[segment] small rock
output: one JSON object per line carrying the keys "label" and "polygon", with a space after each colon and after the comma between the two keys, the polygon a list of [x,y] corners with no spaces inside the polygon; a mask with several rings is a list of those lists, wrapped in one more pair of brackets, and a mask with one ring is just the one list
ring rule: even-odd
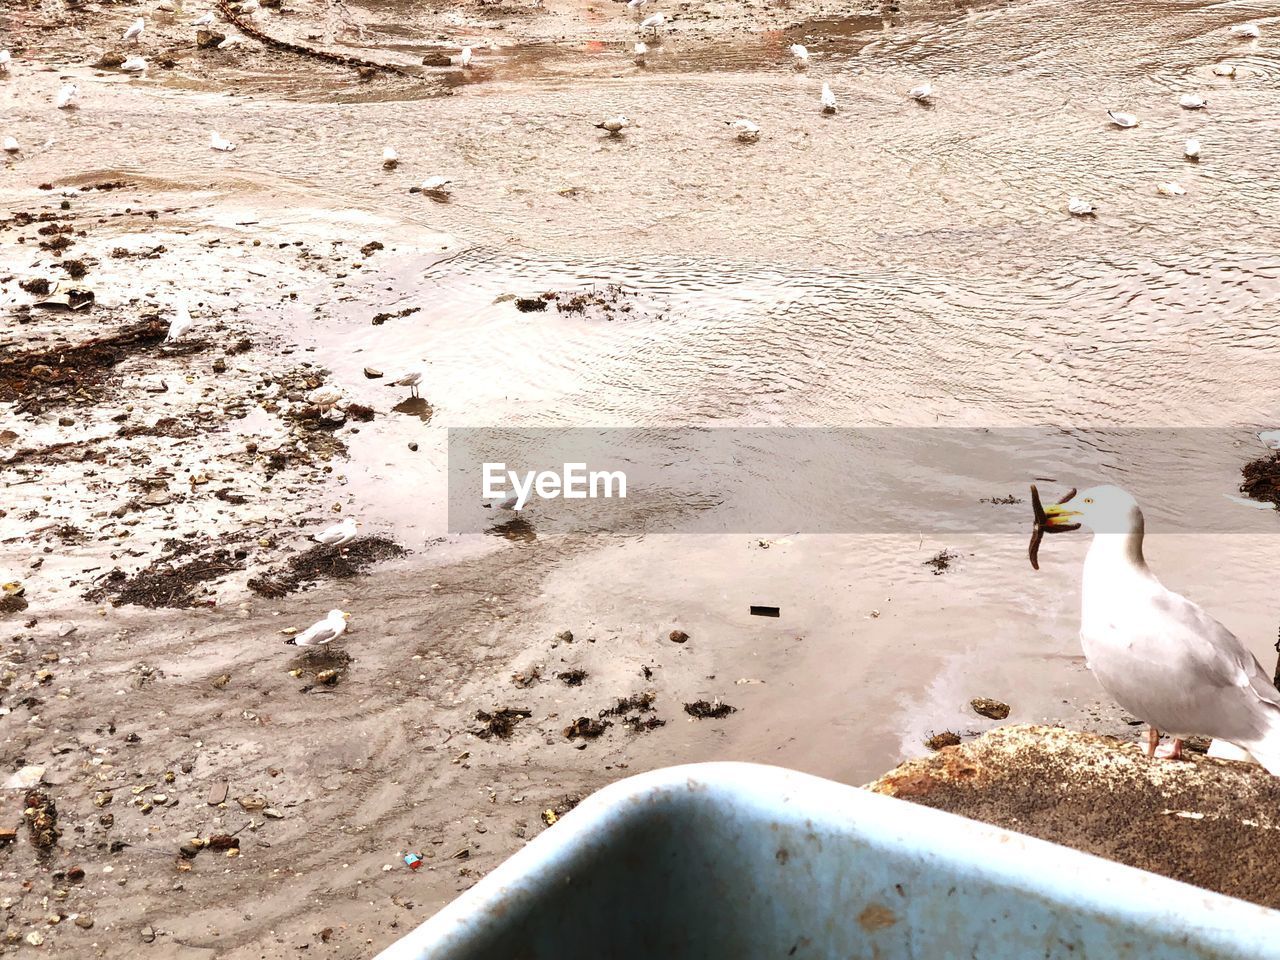
{"label": "small rock", "polygon": [[995,720],[1005,720],[1009,715],[1011,706],[1000,701],[983,697],[971,699],[971,706],[975,712],[984,717]]}
{"label": "small rock", "polygon": [[943,731],[930,737],[925,741],[925,745],[928,749],[936,751],[946,747],[957,746],[961,743],[961,739],[959,735],[951,731]]}
{"label": "small rock", "polygon": [[125,61],[126,55],[118,51],[106,51],[93,66],[102,69],[114,69],[120,67]]}
{"label": "small rock", "polygon": [[88,929],[92,928],[94,924],[94,920],[92,916],[87,914],[80,914],[74,921],[75,925],[83,929]]}
{"label": "small rock", "polygon": [[423,65],[435,67],[448,67],[452,65],[452,56],[447,53],[429,53],[422,58]]}
{"label": "small rock", "polygon": [[232,678],[229,674],[223,674],[212,680],[212,685],[216,688],[220,689],[225,688]]}
{"label": "small rock", "polygon": [[32,931],[26,935],[25,939],[27,943],[33,946],[41,946],[44,942],[44,936],[38,931]]}
{"label": "small rock", "polygon": [[419,448],[418,442],[409,442],[408,447],[410,451],[416,452]]}
{"label": "small rock", "polygon": [[283,819],[284,815],[282,812],[272,807],[265,807],[262,811],[263,816],[272,819]]}
{"label": "small rock", "polygon": [[560,642],[569,643],[573,642],[574,636],[572,632],[567,629],[556,634],[555,639]]}
{"label": "small rock", "polygon": [[212,371],[219,374],[224,373],[227,369],[227,364],[224,358],[216,358],[212,365]]}
{"label": "small rock", "polygon": [[223,42],[226,38],[225,34],[202,28],[197,31],[196,40],[197,49],[209,49],[214,48]]}
{"label": "small rock", "polygon": [[369,379],[375,379],[383,377],[383,371],[370,367],[365,367],[363,371],[365,377]]}
{"label": "small rock", "polygon": [[30,789],[39,785],[43,779],[46,767],[32,765],[23,767],[9,777],[3,786],[7,789]]}
{"label": "small rock", "polygon": [[150,943],[154,941],[156,937],[155,931],[150,925],[146,925],[141,930],[141,939],[145,942]]}
{"label": "small rock", "polygon": [[685,632],[681,630],[672,630],[669,635],[669,641],[680,644],[686,643],[689,639],[689,635]]}

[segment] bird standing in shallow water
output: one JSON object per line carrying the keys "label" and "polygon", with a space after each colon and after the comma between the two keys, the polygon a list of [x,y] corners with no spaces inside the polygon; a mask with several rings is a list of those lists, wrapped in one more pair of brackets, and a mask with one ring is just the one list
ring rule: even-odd
{"label": "bird standing in shallow water", "polygon": [[10,70],[11,58],[10,50],[5,49],[0,51],[0,75],[8,75]]}
{"label": "bird standing in shallow water", "polygon": [[63,84],[55,99],[55,105],[57,109],[67,109],[75,107],[79,94],[78,86],[73,83]]}
{"label": "bird standing in shallow water", "polygon": [[622,115],[608,117],[603,121],[593,125],[598,129],[604,130],[611,135],[616,136],[620,134],[630,123],[629,119]]}
{"label": "bird standing in shallow water", "polygon": [[387,386],[392,386],[409,387],[411,391],[411,397],[419,397],[418,387],[424,376],[423,372],[419,370],[415,370],[404,374],[399,378],[388,383]]}
{"label": "bird standing in shallow water", "polygon": [[398,166],[399,160],[398,154],[394,147],[390,146],[385,146],[382,156],[384,169],[394,169]]}
{"label": "bird standing in shallow water", "polygon": [[[1248,751],[1271,773],[1280,776],[1280,694],[1256,659],[1230,631],[1192,601],[1164,587],[1147,566],[1143,551],[1144,517],[1134,497],[1116,486],[1098,486],[1044,509],[1048,530],[1078,523],[1095,534],[1083,567],[1080,639],[1090,670],[1121,707],[1150,725],[1147,755],[1180,758],[1183,740],[1191,736],[1213,737]],[[1174,739],[1168,749],[1156,751],[1161,731]]]}
{"label": "bird standing in shallow water", "polygon": [[639,66],[644,66],[648,52],[648,45],[641,41],[634,44],[634,57],[635,63]]}
{"label": "bird standing in shallow water", "polygon": [[145,71],[147,67],[147,62],[143,57],[137,56],[132,56],[123,61],[120,68],[123,72],[127,72],[136,73]]}
{"label": "bird standing in shallow water", "polygon": [[1139,124],[1135,115],[1117,111],[1108,110],[1108,115],[1114,125],[1121,128],[1127,129],[1135,127]]}
{"label": "bird standing in shallow water", "polygon": [[145,22],[143,18],[138,18],[129,26],[123,35],[122,40],[129,41],[138,42],[145,29]]}
{"label": "bird standing in shallow water", "polygon": [[911,89],[908,93],[910,97],[918,102],[925,102],[929,101],[933,94],[933,90],[931,82],[926,82]]}
{"label": "bird standing in shallow water", "polygon": [[836,99],[828,83],[824,82],[822,87],[820,100],[822,112],[828,114],[835,114],[838,110]]}
{"label": "bird standing in shallow water", "polygon": [[733,121],[725,121],[728,126],[734,131],[737,139],[742,142],[749,143],[753,143],[758,141],[760,134],[760,127],[753,122],[745,119],[738,119]]}
{"label": "bird standing in shallow water", "polygon": [[180,299],[175,303],[174,315],[169,327],[165,342],[171,342],[179,339],[193,328],[195,324],[185,300]]}
{"label": "bird standing in shallow water", "polygon": [[1184,145],[1184,156],[1189,160],[1199,160],[1201,153],[1201,146],[1200,141],[1196,138],[1188,138]]}
{"label": "bird standing in shallow water", "polygon": [[339,609],[331,609],[324,620],[319,621],[297,636],[286,639],[285,643],[289,645],[304,646],[326,645],[341,636],[345,631],[349,614]]}

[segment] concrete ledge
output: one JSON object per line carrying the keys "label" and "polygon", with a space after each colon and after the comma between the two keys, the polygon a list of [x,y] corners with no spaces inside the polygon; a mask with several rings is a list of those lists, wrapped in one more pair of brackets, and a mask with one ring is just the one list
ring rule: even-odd
{"label": "concrete ledge", "polygon": [[1024,833],[1264,906],[1280,909],[1280,780],[1259,767],[1194,755],[1187,761],[1149,760],[1138,747],[1105,737],[1038,725],[1015,725],[995,729],[974,740],[904,764],[867,786],[870,790]]}

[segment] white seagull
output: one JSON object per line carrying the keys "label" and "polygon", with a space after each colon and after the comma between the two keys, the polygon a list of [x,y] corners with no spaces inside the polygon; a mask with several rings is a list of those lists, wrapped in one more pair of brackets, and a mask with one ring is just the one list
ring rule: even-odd
{"label": "white seagull", "polygon": [[1179,104],[1183,109],[1194,110],[1203,108],[1208,104],[1204,97],[1198,94],[1188,94],[1180,95]]}
{"label": "white seagull", "polygon": [[403,387],[409,387],[411,392],[411,397],[415,397],[419,396],[418,387],[424,376],[423,372],[419,370],[415,370],[406,373],[397,379],[389,382],[385,385],[392,387],[398,386]]}
{"label": "white seagull", "polygon": [[20,147],[18,142],[13,136],[6,136],[3,140],[3,150],[8,153],[15,153],[19,151]]}
{"label": "white seagull", "polygon": [[1157,190],[1159,194],[1167,196],[1178,196],[1186,194],[1187,191],[1178,182],[1169,181],[1171,182],[1163,182],[1157,185]]}
{"label": "white seagull", "polygon": [[122,39],[128,41],[138,42],[145,29],[145,22],[143,18],[138,18],[132,23],[124,33]]}
{"label": "white seagull", "polygon": [[751,143],[758,141],[760,134],[760,127],[748,119],[739,119],[732,121],[724,121],[735,133],[737,139],[742,142]]}
{"label": "white seagull", "polygon": [[648,45],[641,41],[634,44],[634,51],[635,64],[644,66],[648,50]]}
{"label": "white seagull", "polygon": [[357,521],[351,517],[347,517],[338,524],[334,524],[313,535],[312,539],[321,544],[332,546],[342,546],[354,539],[357,534]]}
{"label": "white seagull", "polygon": [[223,137],[216,131],[211,133],[210,138],[210,145],[211,149],[225,152],[229,152],[235,150],[237,145]]}
{"label": "white seagull", "polygon": [[1113,124],[1118,127],[1126,129],[1132,128],[1137,126],[1139,121],[1135,115],[1118,111],[1108,110],[1107,113]]}
{"label": "white seagull", "polygon": [[1216,65],[1211,69],[1215,76],[1229,77],[1234,77],[1236,74],[1236,67],[1231,64],[1222,63]]}
{"label": "white seagull", "polygon": [[0,51],[0,75],[8,75],[10,68],[11,58],[10,50],[4,49]]}
{"label": "white seagull", "polygon": [[300,646],[309,646],[326,645],[341,636],[345,631],[349,614],[339,609],[331,609],[325,619],[319,621],[301,633],[285,640],[285,644]]}
{"label": "white seagull", "polygon": [[144,72],[147,68],[147,62],[142,56],[132,56],[121,62],[120,69],[124,72]]}
{"label": "white seagull", "polygon": [[1095,213],[1095,208],[1093,204],[1081,198],[1073,197],[1069,199],[1067,207],[1069,213],[1075,216],[1093,216]]}
{"label": "white seagull", "polygon": [[399,159],[398,154],[394,147],[390,146],[386,146],[383,151],[382,157],[383,161],[383,167],[386,169],[395,169],[398,165]]}
{"label": "white seagull", "polygon": [[257,12],[260,8],[259,0],[246,0],[238,7],[238,13],[243,14],[251,14]]}
{"label": "white seagull", "polygon": [[215,22],[214,12],[210,11],[205,13],[191,23],[191,26],[196,27],[202,27],[210,25]]}
{"label": "white seagull", "polygon": [[608,116],[601,122],[594,124],[597,129],[605,130],[611,135],[615,136],[620,134],[630,123],[629,119],[622,115]]}
{"label": "white seagull", "polygon": [[460,65],[464,68],[469,68],[473,59],[472,49],[469,45],[462,48],[462,49],[458,59]]}
{"label": "white seagull", "polygon": [[794,64],[798,69],[803,69],[808,66],[809,60],[809,53],[806,47],[801,44],[793,44],[788,48],[793,58]]}
{"label": "white seagull", "polygon": [[1230,34],[1244,38],[1257,38],[1261,36],[1260,28],[1256,24],[1251,23],[1247,24],[1239,25],[1230,28]]}
{"label": "white seagull", "polygon": [[1184,145],[1184,155],[1187,159],[1194,160],[1199,160],[1201,153],[1201,146],[1200,141],[1196,138],[1188,138]]}
{"label": "white seagull", "polygon": [[908,96],[917,101],[922,102],[928,101],[932,96],[933,90],[931,82],[927,82],[915,87],[908,91]]}
{"label": "white seagull", "polygon": [[661,13],[655,13],[641,22],[639,26],[642,29],[650,29],[655,36],[659,33],[660,29],[667,23],[667,19],[665,15]]}
{"label": "white seagull", "polygon": [[421,183],[420,190],[422,193],[435,197],[443,198],[449,196],[451,192],[449,186],[452,182],[451,178],[440,176],[434,176],[428,178]]}
{"label": "white seagull", "polygon": [[[1195,603],[1161,585],[1143,557],[1144,517],[1134,497],[1116,486],[1097,486],[1044,510],[1048,530],[1080,524],[1095,534],[1083,566],[1080,640],[1089,666],[1100,684],[1125,710],[1149,724],[1148,754],[1179,758],[1183,739],[1195,735],[1222,740],[1249,752],[1273,775],[1280,775],[1280,694],[1256,659],[1230,631]],[[1168,750],[1156,751],[1161,731],[1174,739]]]}
{"label": "white seagull", "polygon": [[821,93],[821,108],[823,113],[828,114],[832,114],[836,113],[838,108],[835,96],[827,82],[823,82]]}
{"label": "white seagull", "polygon": [[78,86],[73,83],[67,83],[62,86],[58,92],[55,99],[55,105],[57,109],[67,109],[75,107],[79,94]]}
{"label": "white seagull", "polygon": [[628,0],[627,5],[629,9],[638,10],[644,7],[650,0]]}
{"label": "white seagull", "polygon": [[166,338],[166,342],[178,340],[193,328],[195,323],[190,313],[185,299],[179,299],[176,303],[174,309],[174,316],[170,324]]}

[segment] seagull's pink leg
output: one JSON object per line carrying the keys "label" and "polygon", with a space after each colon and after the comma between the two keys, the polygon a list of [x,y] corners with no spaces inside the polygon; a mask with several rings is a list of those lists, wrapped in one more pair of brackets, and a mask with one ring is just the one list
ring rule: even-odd
{"label": "seagull's pink leg", "polygon": [[1155,757],[1160,738],[1160,732],[1153,726],[1149,726],[1147,754],[1149,758]]}
{"label": "seagull's pink leg", "polygon": [[1183,760],[1183,740],[1174,738],[1168,746],[1162,747],[1156,750],[1154,756],[1158,758],[1177,760]]}

